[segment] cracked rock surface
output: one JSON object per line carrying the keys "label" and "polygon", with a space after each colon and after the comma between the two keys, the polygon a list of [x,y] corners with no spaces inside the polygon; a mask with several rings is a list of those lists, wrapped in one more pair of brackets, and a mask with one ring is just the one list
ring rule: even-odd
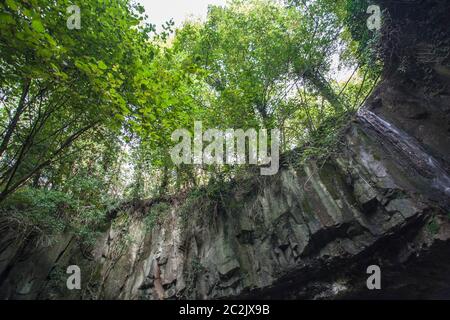
{"label": "cracked rock surface", "polygon": [[[125,210],[91,248],[82,250],[72,235],[66,234],[49,244],[27,239],[21,243],[14,241],[14,226],[3,226],[0,238],[0,298],[7,299],[80,299],[158,299],[293,298],[321,299],[374,298],[450,298],[450,285],[448,269],[450,265],[450,237],[448,155],[448,148],[436,149],[398,127],[380,111],[379,101],[374,108],[370,101],[348,127],[340,142],[340,153],[320,165],[312,161],[301,167],[284,166],[276,176],[253,179],[246,191],[237,186],[224,204],[211,210],[181,214],[181,204],[174,203],[162,223],[148,231],[141,213],[142,208]],[[82,291],[65,290],[64,270],[71,264],[80,265],[82,272]],[[374,264],[380,266],[382,273],[382,290],[372,292],[366,288],[367,267]],[[54,278],[55,270],[63,270],[63,276]],[[434,125],[419,117],[422,125]]]}

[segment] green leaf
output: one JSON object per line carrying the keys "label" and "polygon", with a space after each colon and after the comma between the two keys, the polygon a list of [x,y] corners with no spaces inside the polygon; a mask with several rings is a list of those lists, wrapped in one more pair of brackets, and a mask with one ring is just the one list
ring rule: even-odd
{"label": "green leaf", "polygon": [[42,33],[46,30],[45,29],[43,25],[40,20],[35,20],[37,19],[33,20],[31,24],[33,29],[37,32]]}
{"label": "green leaf", "polygon": [[100,60],[98,63],[98,67],[102,70],[106,70],[108,68],[106,64],[102,61]]}
{"label": "green leaf", "polygon": [[13,0],[6,0],[6,4],[9,8],[13,10],[17,10],[18,8],[18,7],[17,3]]}
{"label": "green leaf", "polygon": [[12,16],[6,13],[0,13],[0,25],[3,24],[7,25],[11,25],[15,24],[15,21]]}

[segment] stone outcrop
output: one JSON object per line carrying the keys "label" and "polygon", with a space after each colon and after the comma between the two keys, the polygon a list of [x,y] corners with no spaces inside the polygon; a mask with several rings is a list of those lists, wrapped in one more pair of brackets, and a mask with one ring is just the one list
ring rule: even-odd
{"label": "stone outcrop", "polygon": [[[250,176],[244,185],[239,184],[220,201],[204,210],[186,210],[182,203],[173,203],[161,223],[149,230],[144,217],[149,208],[145,206],[125,209],[117,214],[110,227],[93,247],[82,249],[74,237],[65,235],[48,244],[29,239],[17,245],[12,226],[4,226],[0,242],[0,298],[19,299],[51,298],[150,299],[289,298],[348,298],[371,297],[424,298],[441,297],[450,298],[450,284],[447,270],[450,266],[450,180],[448,174],[448,136],[442,135],[439,146],[435,146],[433,139],[419,136],[420,130],[408,133],[396,125],[402,122],[383,117],[391,107],[384,91],[375,94],[347,128],[340,142],[340,151],[319,165],[313,161],[301,166],[286,164],[275,177]],[[65,286],[67,265],[78,264],[82,271],[82,291],[69,291]],[[367,266],[379,265],[382,271],[382,291],[369,291],[366,286]],[[412,117],[422,125],[435,125],[421,117]],[[439,112],[439,107],[431,110],[421,105],[430,115]]]}

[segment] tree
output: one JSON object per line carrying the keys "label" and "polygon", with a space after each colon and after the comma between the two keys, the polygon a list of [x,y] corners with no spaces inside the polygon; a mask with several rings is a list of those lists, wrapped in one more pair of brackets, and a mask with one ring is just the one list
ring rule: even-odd
{"label": "tree", "polygon": [[62,156],[74,142],[97,126],[104,125],[114,130],[120,129],[126,116],[132,112],[131,105],[135,100],[135,93],[139,85],[135,80],[144,70],[143,61],[150,61],[155,48],[148,41],[151,27],[142,23],[143,7],[133,5],[127,0],[101,1],[80,1],[82,24],[81,30],[69,30],[65,22],[69,16],[66,10],[72,4],[68,1],[31,0],[26,2],[9,0],[0,4],[2,10],[0,28],[0,82],[2,96],[0,122],[2,126],[0,149],[0,202],[38,173]]}

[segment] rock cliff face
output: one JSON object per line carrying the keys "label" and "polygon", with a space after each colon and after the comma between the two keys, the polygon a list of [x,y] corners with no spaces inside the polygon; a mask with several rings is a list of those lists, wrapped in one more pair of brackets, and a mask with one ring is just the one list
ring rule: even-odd
{"label": "rock cliff face", "polygon": [[[30,239],[21,244],[15,243],[13,226],[3,226],[0,245],[0,297],[12,299],[55,298],[152,299],[184,298],[188,299],[247,298],[353,298],[357,297],[450,298],[450,275],[447,271],[450,266],[450,181],[448,174],[448,124],[436,138],[435,118],[440,123],[446,119],[449,100],[429,107],[410,95],[407,100],[392,106],[386,89],[377,91],[367,105],[360,111],[342,137],[340,153],[319,166],[313,162],[297,168],[287,165],[276,176],[248,179],[246,190],[236,187],[222,204],[201,212],[186,212],[181,205],[174,202],[162,223],[148,232],[143,216],[150,204],[127,208],[119,212],[111,225],[94,247],[82,250],[74,238],[66,234],[50,245]],[[82,271],[82,291],[68,291],[65,287],[65,269],[72,264],[79,265]],[[413,115],[407,119],[427,128],[432,137],[410,124],[401,128],[402,121],[406,121],[402,115],[397,118],[385,116],[404,103],[406,112],[430,114],[426,118]],[[382,291],[369,291],[366,286],[367,267],[373,264],[379,265],[382,272]],[[401,95],[386,84],[381,84],[399,99]],[[413,112],[406,103],[414,103],[416,107]]]}
{"label": "rock cliff face", "polygon": [[[165,218],[150,230],[145,222],[145,215],[154,203],[150,201],[124,208],[116,213],[109,227],[92,247],[84,248],[68,233],[49,243],[33,238],[18,241],[14,224],[0,223],[0,299],[156,299],[295,298],[321,299],[372,298],[450,298],[450,111],[450,75],[448,65],[442,60],[432,64],[438,72],[443,86],[437,94],[430,95],[420,86],[388,74],[347,128],[340,141],[340,152],[323,163],[310,162],[302,166],[292,166],[288,163],[273,177],[250,176],[229,192],[225,199],[204,205],[204,210],[190,210],[184,202],[173,199]],[[82,290],[69,291],[66,287],[66,267],[75,264],[81,267]],[[370,264],[381,267],[382,289],[373,291],[366,288],[367,268]]]}

